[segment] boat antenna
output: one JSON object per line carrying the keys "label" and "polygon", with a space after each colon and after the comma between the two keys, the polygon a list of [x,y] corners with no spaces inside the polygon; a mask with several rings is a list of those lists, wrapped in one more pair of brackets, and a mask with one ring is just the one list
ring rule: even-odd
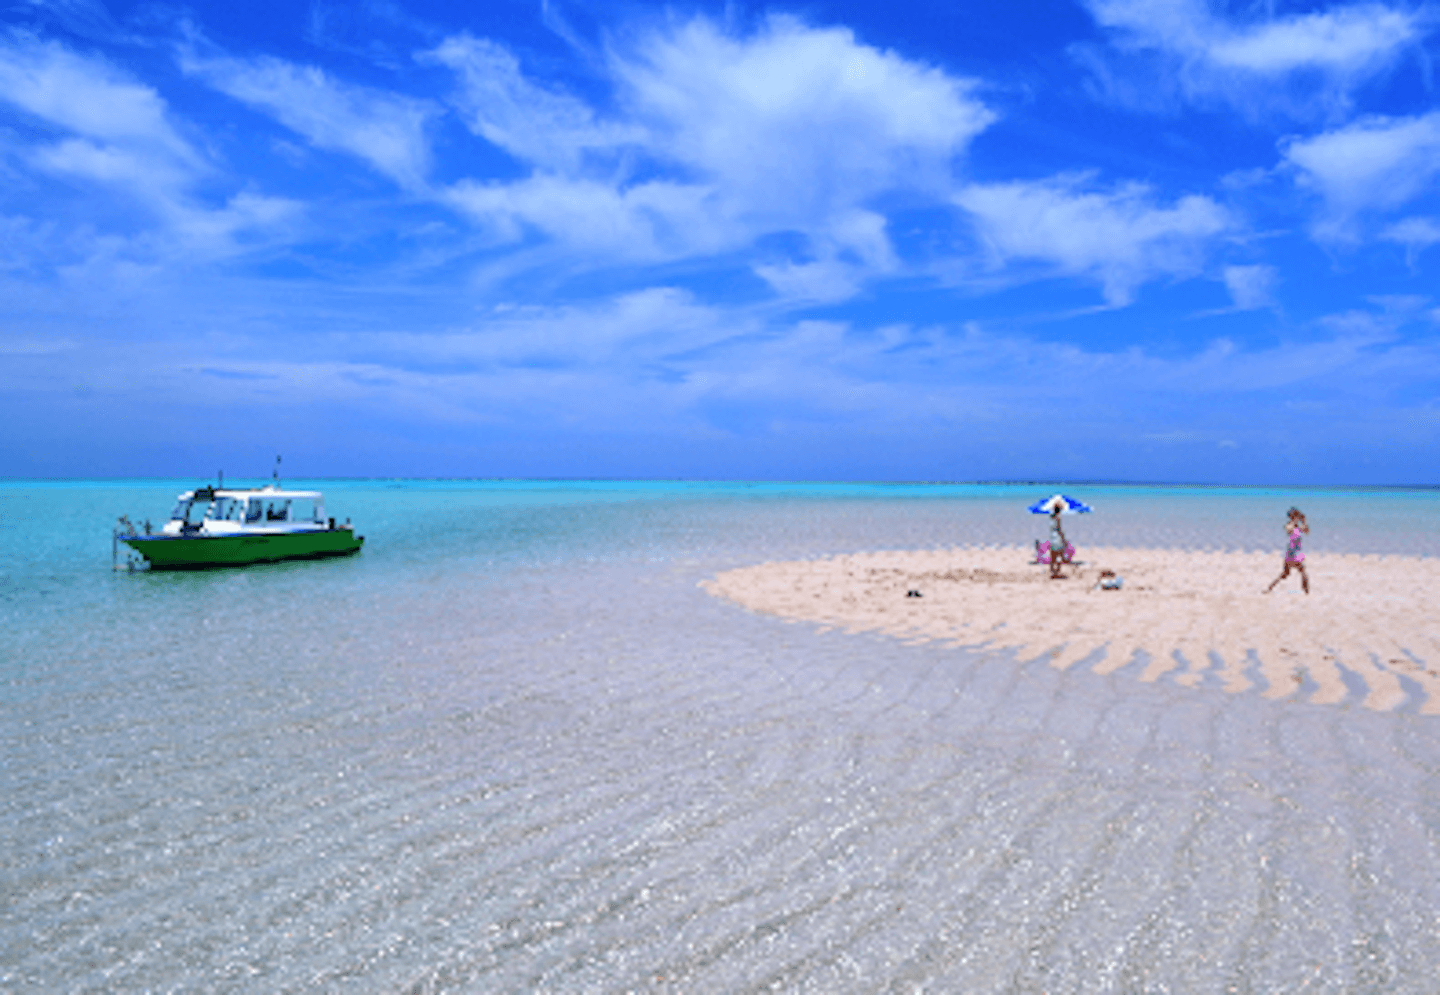
{"label": "boat antenna", "polygon": [[217,489],[223,489],[224,485],[223,478],[223,469],[218,471],[218,480]]}
{"label": "boat antenna", "polygon": [[272,478],[274,482],[274,486],[278,489],[280,483],[279,476],[278,476],[281,463],[281,456],[277,454],[275,466],[274,470],[272,472]]}

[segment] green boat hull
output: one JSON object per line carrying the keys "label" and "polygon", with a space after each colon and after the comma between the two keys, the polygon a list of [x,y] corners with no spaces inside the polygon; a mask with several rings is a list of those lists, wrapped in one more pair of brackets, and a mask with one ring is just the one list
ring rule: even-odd
{"label": "green boat hull", "polygon": [[297,559],[311,559],[350,555],[360,550],[365,538],[355,535],[352,528],[344,527],[335,529],[262,535],[186,536],[146,536],[124,537],[120,539],[147,560],[152,570],[204,569]]}

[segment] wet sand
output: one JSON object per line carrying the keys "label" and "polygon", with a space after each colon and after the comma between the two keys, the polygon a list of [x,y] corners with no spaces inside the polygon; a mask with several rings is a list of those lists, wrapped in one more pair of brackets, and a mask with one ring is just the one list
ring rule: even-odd
{"label": "wet sand", "polygon": [[[1022,661],[1045,659],[1056,669],[1085,668],[1106,676],[1144,656],[1144,666],[1131,668],[1142,682],[1153,682],[1165,675],[1176,684],[1275,699],[1299,696],[1318,706],[1353,701],[1381,713],[1402,707],[1440,715],[1440,615],[1433,603],[1440,586],[1440,558],[1311,553],[1306,562],[1312,594],[1304,594],[1296,571],[1267,594],[1264,590],[1280,572],[1281,558],[1274,553],[1085,548],[1057,581],[1022,547],[983,547],[862,553],[809,561],[771,562],[724,572],[702,585],[711,593],[761,613],[853,632],[876,632],[912,641],[934,641],[974,650],[1013,650]],[[1109,569],[1124,579],[1119,590],[1098,589],[1100,571]]]}

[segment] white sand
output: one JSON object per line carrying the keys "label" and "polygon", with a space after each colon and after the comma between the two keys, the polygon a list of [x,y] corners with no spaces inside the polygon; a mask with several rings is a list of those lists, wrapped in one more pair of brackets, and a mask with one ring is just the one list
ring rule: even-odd
{"label": "white sand", "polygon": [[[758,612],[860,632],[868,631],[977,649],[1014,649],[1024,661],[1047,656],[1052,667],[1064,669],[1081,663],[1102,675],[1123,668],[1140,649],[1151,658],[1138,679],[1151,682],[1172,671],[1172,680],[1190,686],[1216,680],[1227,692],[1240,693],[1257,686],[1245,674],[1253,665],[1269,684],[1261,693],[1273,699],[1296,694],[1308,674],[1318,688],[1308,699],[1315,704],[1337,704],[1351,695],[1337,662],[1360,678],[1368,689],[1362,705],[1382,712],[1398,707],[1409,698],[1398,677],[1404,675],[1421,688],[1420,712],[1440,715],[1440,559],[1326,554],[1307,555],[1312,594],[1304,595],[1296,572],[1267,594],[1262,592],[1281,571],[1279,554],[1083,548],[1063,580],[1050,580],[1048,568],[1030,564],[1032,550],[994,547],[856,554],[806,562],[775,562],[723,572],[703,585],[708,591]],[[1124,579],[1120,591],[1096,590],[1099,570],[1109,568]]]}

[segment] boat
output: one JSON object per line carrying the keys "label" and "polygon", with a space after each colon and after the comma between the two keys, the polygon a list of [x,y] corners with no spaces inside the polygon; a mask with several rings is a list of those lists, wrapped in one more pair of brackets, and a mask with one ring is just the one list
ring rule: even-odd
{"label": "boat", "polygon": [[[112,554],[118,557],[118,543],[124,543],[153,570],[202,569],[297,559],[311,559],[351,555],[359,551],[365,542],[348,522],[338,526],[333,518],[327,518],[323,495],[317,491],[281,489],[278,482],[261,488],[239,489],[205,486],[180,494],[171,516],[158,533],[152,533],[148,521],[142,531],[123,516],[113,535]],[[132,557],[126,566],[133,570],[138,565]]]}

